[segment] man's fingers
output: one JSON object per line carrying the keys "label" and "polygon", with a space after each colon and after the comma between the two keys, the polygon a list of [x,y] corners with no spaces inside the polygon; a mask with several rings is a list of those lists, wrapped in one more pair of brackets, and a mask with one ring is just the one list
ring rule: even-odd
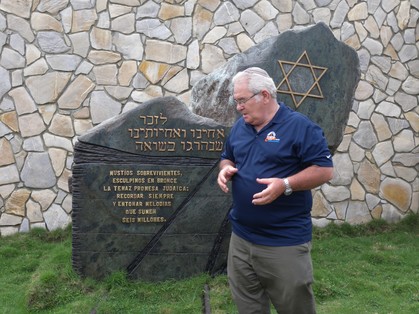
{"label": "man's fingers", "polygon": [[230,179],[237,171],[239,169],[235,168],[231,167],[232,168],[228,167],[230,168],[225,169],[225,174],[226,178]]}
{"label": "man's fingers", "polygon": [[220,171],[219,176],[218,174],[217,182],[220,188],[223,192],[228,193],[229,191],[229,187],[228,189],[227,183],[231,178],[237,171],[238,169],[233,167],[229,167],[229,166]]}
{"label": "man's fingers", "polygon": [[222,176],[220,174],[217,180],[217,182],[220,188],[223,192],[228,192],[228,188],[226,184],[227,180]]}
{"label": "man's fingers", "polygon": [[256,181],[260,184],[265,184],[267,185],[271,183],[272,181],[271,179],[267,178],[257,178]]}
{"label": "man's fingers", "polygon": [[259,184],[264,184],[268,186],[260,192],[255,194],[254,194],[252,202],[255,205],[263,205],[268,204],[272,202],[282,194],[282,191],[277,187],[277,183],[281,179],[275,178],[258,178],[256,179]]}
{"label": "man's fingers", "polygon": [[271,203],[272,201],[269,196],[265,196],[265,197],[254,198],[252,201],[253,204],[256,205],[263,205]]}

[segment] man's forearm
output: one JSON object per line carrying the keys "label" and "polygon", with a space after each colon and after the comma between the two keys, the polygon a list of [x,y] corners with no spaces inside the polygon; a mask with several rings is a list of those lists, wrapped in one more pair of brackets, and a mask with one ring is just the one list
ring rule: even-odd
{"label": "man's forearm", "polygon": [[313,189],[331,180],[333,176],[333,167],[322,167],[313,165],[292,176],[288,177],[290,185],[294,191],[309,190]]}

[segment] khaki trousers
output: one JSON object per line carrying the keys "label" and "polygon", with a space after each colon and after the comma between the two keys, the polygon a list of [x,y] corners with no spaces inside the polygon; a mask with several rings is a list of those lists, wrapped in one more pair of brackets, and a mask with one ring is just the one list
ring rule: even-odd
{"label": "khaki trousers", "polygon": [[231,237],[228,258],[227,274],[233,298],[240,314],[261,314],[270,313],[270,300],[274,306],[277,312],[281,314],[293,314],[316,313],[314,297],[311,285],[313,281],[313,275],[311,257],[311,243],[294,246],[278,247],[255,245],[237,236],[233,233]]}

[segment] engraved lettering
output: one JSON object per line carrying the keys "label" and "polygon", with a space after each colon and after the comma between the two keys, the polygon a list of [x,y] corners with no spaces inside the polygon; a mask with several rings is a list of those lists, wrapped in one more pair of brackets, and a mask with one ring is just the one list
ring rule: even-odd
{"label": "engraved lettering", "polygon": [[217,139],[221,138],[225,138],[225,130],[223,129],[217,129]]}
{"label": "engraved lettering", "polygon": [[160,114],[160,120],[165,121],[161,123],[164,125],[167,121],[167,117],[163,116],[161,112]]}

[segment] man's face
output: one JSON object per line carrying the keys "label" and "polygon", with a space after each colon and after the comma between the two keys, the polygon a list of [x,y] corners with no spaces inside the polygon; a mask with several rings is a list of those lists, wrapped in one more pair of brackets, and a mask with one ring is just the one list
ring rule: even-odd
{"label": "man's face", "polygon": [[262,96],[259,94],[255,94],[249,91],[246,81],[241,80],[234,83],[234,92],[233,96],[236,102],[236,108],[242,116],[246,123],[250,124],[254,126],[258,126],[264,123],[264,105]]}

